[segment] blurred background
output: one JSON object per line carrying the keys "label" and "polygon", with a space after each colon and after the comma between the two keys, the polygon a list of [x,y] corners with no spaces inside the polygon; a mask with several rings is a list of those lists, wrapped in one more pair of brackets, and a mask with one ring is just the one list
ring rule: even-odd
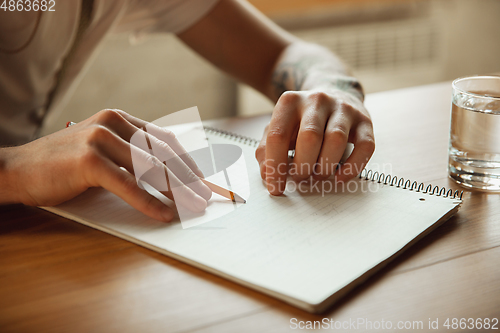
{"label": "blurred background", "polygon": [[[250,2],[281,26],[304,39],[324,45],[342,57],[362,83],[367,93],[389,90],[449,80],[466,75],[500,73],[500,0],[250,0]],[[62,129],[68,120],[80,121],[105,108],[119,108],[146,120],[151,121],[170,113],[197,105],[203,120],[238,115],[247,116],[271,112],[273,105],[262,95],[226,76],[186,47],[172,35],[154,35],[133,44],[129,35],[111,35],[103,44],[64,110],[49,115],[43,130],[44,135]]]}

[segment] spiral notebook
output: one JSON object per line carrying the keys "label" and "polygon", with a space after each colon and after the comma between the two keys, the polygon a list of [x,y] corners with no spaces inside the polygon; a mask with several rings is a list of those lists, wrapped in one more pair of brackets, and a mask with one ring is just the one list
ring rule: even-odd
{"label": "spiral notebook", "polygon": [[[366,171],[344,188],[338,188],[326,194],[317,189],[308,192],[290,191],[279,197],[270,196],[261,180],[258,165],[254,157],[257,141],[215,129],[206,129],[208,139],[211,144],[234,144],[241,148],[246,167],[249,187],[246,204],[235,204],[214,194],[204,215],[212,217],[211,221],[186,229],[178,222],[164,223],[153,220],[134,209],[114,195],[102,189],[91,189],[77,197],[56,207],[43,207],[49,211],[132,242],[261,292],[310,312],[323,312],[345,294],[361,283],[418,240],[456,213],[461,203],[461,194],[439,189],[395,177]],[[225,186],[223,177],[214,177],[212,182],[223,181],[219,185]]]}

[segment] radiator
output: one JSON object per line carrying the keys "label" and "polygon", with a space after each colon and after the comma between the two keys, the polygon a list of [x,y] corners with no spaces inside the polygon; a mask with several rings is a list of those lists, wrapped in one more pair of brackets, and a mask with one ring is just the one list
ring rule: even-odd
{"label": "radiator", "polygon": [[[342,26],[326,26],[296,30],[292,32],[304,40],[320,44],[328,48],[340,56],[352,70],[353,74],[360,79],[367,93],[425,84],[444,80],[443,71],[445,61],[446,41],[444,22],[438,8],[430,8],[426,13],[402,19],[383,20],[378,22],[372,20],[368,23],[349,24]],[[261,113],[272,109],[272,104],[264,97],[250,88],[240,84],[238,91],[238,113],[246,115]]]}

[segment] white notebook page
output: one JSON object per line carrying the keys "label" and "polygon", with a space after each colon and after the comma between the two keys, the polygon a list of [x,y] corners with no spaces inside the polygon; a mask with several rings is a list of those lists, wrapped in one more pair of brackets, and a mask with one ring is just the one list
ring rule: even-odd
{"label": "white notebook page", "polygon": [[[164,223],[149,218],[131,207],[113,194],[101,189],[91,189],[72,200],[55,207],[43,208],[55,213],[105,231],[202,268],[281,299],[309,311],[320,310],[327,299],[392,256],[439,221],[443,223],[458,207],[460,200],[425,194],[358,179],[348,188],[357,190],[325,194],[302,194],[298,192],[290,192],[280,197],[270,197],[260,178],[258,165],[254,157],[255,148],[241,143],[248,171],[250,191],[246,204],[235,204],[214,194],[205,215],[216,216],[222,212],[228,213],[210,222],[184,230],[179,222]],[[210,143],[236,143],[230,139],[209,135]]]}

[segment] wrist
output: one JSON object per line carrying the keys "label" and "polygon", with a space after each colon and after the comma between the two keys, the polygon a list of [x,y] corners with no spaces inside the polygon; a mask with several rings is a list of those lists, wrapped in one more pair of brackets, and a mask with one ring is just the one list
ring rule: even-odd
{"label": "wrist", "polygon": [[18,184],[16,168],[14,164],[18,154],[17,151],[20,147],[11,147],[7,148],[0,148],[0,183],[2,184],[0,187],[0,204],[7,204],[18,203],[20,202],[19,197]]}
{"label": "wrist", "polygon": [[355,78],[350,76],[344,75],[333,74],[329,75],[324,73],[311,73],[304,81],[302,86],[302,90],[319,90],[327,92],[344,92],[349,94],[362,102],[364,101],[364,92],[362,87],[359,81]]}

